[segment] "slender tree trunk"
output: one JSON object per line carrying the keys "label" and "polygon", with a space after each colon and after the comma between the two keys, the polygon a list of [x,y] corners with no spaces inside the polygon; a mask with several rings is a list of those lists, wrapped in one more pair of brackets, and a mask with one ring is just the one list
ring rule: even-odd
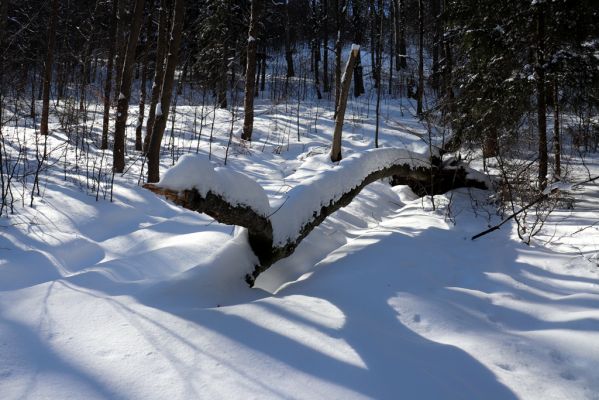
{"label": "slender tree trunk", "polygon": [[330,155],[332,162],[337,162],[342,159],[341,144],[342,131],[347,101],[349,94],[352,77],[352,73],[359,55],[359,45],[353,44],[344,72],[341,85],[341,93],[336,115],[332,146]]}
{"label": "slender tree trunk", "polygon": [[109,32],[109,50],[107,64],[106,78],[104,86],[104,96],[103,100],[104,104],[102,132],[101,149],[108,149],[108,144],[109,117],[110,109],[110,98],[112,90],[112,80],[113,68],[114,54],[116,50],[116,36],[117,18],[118,2],[124,0],[112,0],[112,5]]}
{"label": "slender tree trunk", "polygon": [[145,107],[147,92],[148,64],[149,38],[152,31],[153,11],[153,6],[144,25],[145,35],[144,40],[144,44],[142,52],[142,57],[140,61],[142,65],[142,69],[140,87],[139,112],[138,117],[138,122],[136,128],[136,134],[135,149],[138,151],[142,151],[143,147],[142,132],[145,113]]}
{"label": "slender tree trunk", "polygon": [[392,11],[393,23],[393,43],[391,55],[391,58],[395,57],[395,67],[398,72],[401,68],[400,62],[401,64],[400,37],[400,29],[401,29],[399,13],[399,5],[398,3],[402,0],[391,0]]}
{"label": "slender tree trunk", "polygon": [[342,67],[341,63],[342,43],[342,29],[344,16],[345,0],[341,0],[341,5],[339,0],[335,0],[334,4],[335,10],[336,27],[335,56],[335,107],[334,114],[336,118],[337,111],[341,90],[341,71]]}
{"label": "slender tree trunk", "polygon": [[285,3],[285,46],[285,55],[287,67],[287,71],[286,78],[294,77],[295,75],[294,67],[293,62],[293,51],[291,45],[290,21],[289,18],[289,0],[286,0]]}
{"label": "slender tree trunk", "polygon": [[424,61],[423,57],[424,39],[424,7],[423,0],[418,0],[418,9],[419,31],[419,53],[418,76],[417,101],[417,115],[422,115],[423,109],[424,83]]}
{"label": "slender tree trunk", "polygon": [[378,25],[377,28],[377,39],[376,48],[377,52],[376,57],[376,65],[377,91],[376,108],[375,112],[376,116],[375,135],[375,148],[379,148],[379,134],[380,112],[380,107],[382,84],[381,80],[382,64],[382,52],[383,48],[382,44],[383,26],[383,0],[378,0],[378,4],[377,21]]}
{"label": "slender tree trunk", "polygon": [[561,180],[561,147],[560,124],[560,118],[559,95],[558,79],[556,75],[553,82],[554,112],[554,124],[553,139],[555,162],[555,176],[557,180]]}
{"label": "slender tree trunk", "polygon": [[160,147],[166,126],[174,83],[175,70],[177,65],[184,21],[184,17],[185,7],[184,0],[175,0],[173,22],[168,53],[160,97],[160,109],[156,113],[156,117],[148,151],[148,183],[158,182],[160,177],[159,166]]}
{"label": "slender tree trunk", "polygon": [[160,97],[164,75],[165,57],[167,48],[168,24],[167,19],[168,9],[166,0],[160,0],[160,10],[158,34],[156,49],[156,58],[154,72],[154,76],[151,94],[149,113],[146,125],[146,134],[144,140],[144,152],[147,153],[152,135],[154,126],[156,111],[156,107]]}
{"label": "slender tree trunk", "polygon": [[247,49],[247,58],[246,75],[244,101],[244,119],[242,139],[250,142],[252,138],[254,115],[254,99],[255,85],[256,63],[257,41],[257,23],[260,17],[263,0],[252,0],[251,5],[251,9]]}
{"label": "slender tree trunk", "polygon": [[42,112],[40,130],[41,135],[48,135],[49,103],[52,74],[53,60],[55,43],[56,29],[58,14],[59,4],[58,0],[52,0],[52,13],[48,28],[48,37],[47,52],[44,71],[42,107]]}
{"label": "slender tree trunk", "polygon": [[328,17],[328,0],[322,0],[321,9],[322,16],[321,20],[323,31],[323,92],[330,92],[329,74],[328,55],[329,36],[328,27],[329,20]]}
{"label": "slender tree trunk", "polygon": [[407,48],[405,36],[406,36],[405,31],[406,30],[405,3],[406,0],[398,0],[398,9],[400,25],[399,38],[399,51],[401,55],[400,60],[400,67],[403,69],[407,68]]}
{"label": "slender tree trunk", "polygon": [[117,92],[120,88],[121,82],[122,68],[123,66],[126,48],[125,35],[126,5],[130,0],[118,0],[117,28],[116,33],[115,63],[116,72],[115,75],[115,81],[113,98],[117,101],[119,94]]}
{"label": "slender tree trunk", "polygon": [[536,68],[537,72],[537,99],[539,142],[539,169],[538,174],[539,186],[541,190],[545,188],[547,183],[548,161],[547,142],[546,119],[546,93],[545,84],[544,55],[545,49],[544,45],[545,37],[545,17],[542,3],[537,5],[537,64]]}
{"label": "slender tree trunk", "polygon": [[[362,0],[353,0],[352,6],[353,12],[353,22],[354,44],[361,45],[363,40],[362,13]],[[363,67],[361,63],[361,57],[359,50],[354,71],[354,97],[358,97],[365,93],[363,77]]]}
{"label": "slender tree trunk", "polygon": [[117,101],[117,114],[115,124],[113,155],[113,168],[115,173],[123,173],[125,166],[125,143],[126,125],[128,114],[129,101],[131,93],[131,83],[135,58],[135,54],[142,23],[145,0],[136,0],[134,12],[128,42],[121,74],[121,81],[119,93]]}
{"label": "slender tree trunk", "polygon": [[442,0],[432,0],[431,5],[431,13],[434,19],[433,35],[432,58],[432,68],[431,85],[434,90],[437,91],[439,90],[439,50],[441,38],[441,23],[440,10],[441,6],[440,1]]}

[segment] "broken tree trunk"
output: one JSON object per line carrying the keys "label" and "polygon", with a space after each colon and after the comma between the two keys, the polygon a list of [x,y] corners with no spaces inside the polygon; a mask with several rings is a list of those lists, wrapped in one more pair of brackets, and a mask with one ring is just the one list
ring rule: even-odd
{"label": "broken tree trunk", "polygon": [[[251,287],[256,278],[276,262],[291,255],[304,238],[330,215],[341,208],[346,206],[369,184],[384,178],[392,178],[392,182],[409,185],[416,193],[436,194],[459,187],[488,188],[484,182],[470,178],[465,168],[456,165],[443,167],[429,162],[425,157],[401,149],[383,148],[352,155],[335,167],[286,192],[287,200],[279,207],[269,212],[255,205],[244,204],[243,200],[237,199],[216,183],[212,187],[210,182],[219,182],[217,169],[212,171],[202,171],[203,181],[198,184],[189,183],[189,189],[180,190],[181,186],[168,188],[168,182],[157,184],[146,184],[144,187],[187,209],[207,214],[222,223],[247,228],[249,244],[260,263],[244,277]],[[205,163],[197,168],[208,169]],[[434,188],[434,193],[425,191]],[[183,171],[189,171],[189,164]]]}
{"label": "broken tree trunk", "polygon": [[345,113],[351,82],[354,67],[359,54],[360,45],[353,44],[344,73],[341,79],[341,91],[338,104],[336,106],[336,115],[332,146],[330,155],[332,162],[337,162],[342,159],[341,148],[341,139]]}

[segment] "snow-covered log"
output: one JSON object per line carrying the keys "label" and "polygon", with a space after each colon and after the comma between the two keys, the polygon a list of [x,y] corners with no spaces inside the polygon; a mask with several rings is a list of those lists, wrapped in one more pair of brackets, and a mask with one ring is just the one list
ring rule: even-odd
{"label": "snow-covered log", "polygon": [[271,207],[268,197],[260,185],[241,173],[218,167],[201,157],[190,155],[183,156],[175,166],[168,170],[159,184],[146,184],[146,188],[165,197],[184,208],[208,214],[221,223],[240,226],[248,229],[248,240],[259,261],[254,270],[246,276],[246,280],[251,286],[258,275],[279,260],[292,254],[304,238],[330,215],[339,209],[348,205],[365,186],[383,178],[391,178],[392,183],[409,185],[415,192],[423,194],[435,194],[463,186],[487,188],[487,183],[464,168],[456,165],[442,167],[425,156],[402,149],[392,148],[381,148],[353,154],[328,170],[320,172],[288,191],[282,205]]}

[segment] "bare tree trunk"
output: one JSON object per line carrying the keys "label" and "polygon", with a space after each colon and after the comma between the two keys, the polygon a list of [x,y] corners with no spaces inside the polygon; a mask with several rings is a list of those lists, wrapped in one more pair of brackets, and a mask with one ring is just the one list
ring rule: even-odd
{"label": "bare tree trunk", "polygon": [[143,152],[147,153],[152,135],[154,126],[156,111],[156,106],[159,100],[164,76],[165,56],[167,48],[168,25],[167,20],[168,9],[166,0],[160,0],[160,10],[158,34],[156,49],[156,58],[154,72],[154,76],[151,94],[149,113],[146,125],[146,134],[144,140]]}
{"label": "bare tree trunk", "polygon": [[[362,16],[362,0],[353,0],[352,4],[353,16],[353,23],[354,43],[358,45],[362,44],[363,37]],[[361,62],[361,56],[359,51],[354,70],[354,97],[358,97],[365,93],[363,77],[363,68]]]}
{"label": "bare tree trunk", "polygon": [[437,91],[439,90],[439,50],[441,38],[441,21],[440,10],[441,6],[440,1],[442,0],[432,0],[431,5],[431,12],[433,16],[434,20],[434,36],[432,50],[432,68],[431,85],[434,90]]}
{"label": "bare tree trunk", "polygon": [[395,57],[395,67],[398,72],[401,68],[401,64],[400,38],[400,31],[401,29],[399,13],[399,5],[398,3],[402,0],[391,0],[392,11],[393,23],[393,44],[392,49],[391,58]]}
{"label": "bare tree trunk", "polygon": [[539,164],[538,179],[541,190],[545,188],[547,183],[548,161],[547,142],[546,119],[546,95],[545,82],[544,59],[544,55],[545,49],[544,45],[545,35],[545,17],[542,3],[537,4],[537,64],[536,68],[537,72],[537,99],[539,142]]}
{"label": "bare tree trunk", "polygon": [[399,51],[401,55],[400,60],[400,67],[403,69],[407,68],[407,49],[405,35],[406,24],[405,11],[405,0],[398,0],[398,8],[400,28],[399,35]]}
{"label": "bare tree trunk", "polygon": [[555,167],[555,176],[557,180],[561,180],[561,147],[560,124],[560,118],[559,95],[558,79],[556,75],[553,82],[554,110],[554,120],[553,143],[554,147]]}
{"label": "bare tree trunk", "polygon": [[54,50],[55,44],[56,28],[58,16],[59,3],[58,0],[53,0],[52,5],[52,13],[48,28],[48,37],[47,52],[44,71],[42,112],[40,128],[40,133],[43,135],[48,135],[49,102],[51,84]]}
{"label": "bare tree trunk", "polygon": [[120,89],[122,72],[122,66],[123,66],[126,48],[126,43],[124,38],[125,34],[126,5],[130,0],[118,0],[117,26],[116,33],[115,64],[116,72],[113,98],[118,100],[118,95],[117,91]]}
{"label": "bare tree trunk", "polygon": [[285,22],[286,20],[285,27],[285,55],[287,67],[287,71],[286,78],[294,77],[295,73],[293,63],[293,51],[291,45],[290,23],[289,16],[289,0],[285,0]]}
{"label": "bare tree trunk", "polygon": [[341,91],[339,103],[337,109],[333,138],[332,147],[330,155],[332,161],[337,162],[342,159],[341,146],[341,139],[345,113],[347,101],[349,94],[353,71],[359,54],[359,45],[353,44],[352,48],[346,65],[341,84]]}
{"label": "bare tree trunk", "polygon": [[246,75],[244,101],[244,119],[242,139],[250,142],[252,138],[254,115],[254,103],[255,81],[256,70],[257,34],[257,22],[260,16],[263,0],[252,0],[247,49],[247,58]]}
{"label": "bare tree trunk", "polygon": [[129,101],[131,93],[131,83],[135,58],[135,54],[140,32],[143,15],[145,0],[136,0],[133,18],[126,52],[122,69],[120,89],[117,101],[117,113],[115,125],[113,152],[113,168],[115,173],[123,173],[125,165],[125,137],[126,125],[128,114]]}
{"label": "bare tree trunk", "polygon": [[118,2],[124,0],[112,0],[112,6],[109,33],[109,50],[107,64],[106,80],[104,86],[104,96],[103,103],[104,101],[103,119],[102,134],[101,149],[108,149],[108,144],[109,117],[110,109],[110,98],[112,90],[112,80],[113,68],[114,54],[116,50],[116,29],[117,23],[116,18],[117,16]]}
{"label": "bare tree trunk", "polygon": [[142,132],[145,113],[145,105],[147,94],[147,89],[146,87],[148,75],[148,63],[149,41],[153,17],[153,12],[154,8],[152,7],[150,13],[147,17],[146,23],[144,25],[145,35],[144,40],[144,44],[142,52],[142,57],[140,61],[142,65],[142,69],[140,87],[139,112],[138,121],[136,128],[136,134],[135,149],[138,151],[142,151],[143,147]]}
{"label": "bare tree trunk", "polygon": [[343,10],[345,9],[346,1],[342,0],[340,5],[339,0],[335,0],[334,6],[335,8],[336,28],[335,55],[335,108],[334,112],[335,118],[337,113],[337,108],[339,101],[341,90],[341,69],[342,35],[342,29],[344,13]]}
{"label": "bare tree trunk", "polygon": [[419,53],[418,76],[417,101],[417,115],[421,115],[423,111],[424,82],[424,61],[423,57],[424,39],[424,9],[423,0],[418,0],[418,9],[419,31]]}
{"label": "bare tree trunk", "polygon": [[376,108],[375,143],[375,148],[379,148],[379,135],[380,113],[380,106],[382,85],[381,81],[382,63],[382,52],[383,48],[382,44],[383,26],[383,0],[378,0],[378,10],[376,19],[378,24],[377,28],[376,57],[376,66],[375,64],[377,84],[376,86],[377,90]]}
{"label": "bare tree trunk", "polygon": [[169,48],[161,91],[159,107],[156,113],[156,117],[148,151],[148,182],[158,182],[160,177],[159,170],[159,164],[160,148],[164,131],[166,126],[173,88],[175,71],[178,61],[178,55],[180,47],[184,20],[185,7],[184,0],[175,0],[173,23]]}
{"label": "bare tree trunk", "polygon": [[323,29],[323,92],[330,92],[329,74],[328,55],[329,36],[328,31],[328,0],[322,0],[321,7],[321,22]]}

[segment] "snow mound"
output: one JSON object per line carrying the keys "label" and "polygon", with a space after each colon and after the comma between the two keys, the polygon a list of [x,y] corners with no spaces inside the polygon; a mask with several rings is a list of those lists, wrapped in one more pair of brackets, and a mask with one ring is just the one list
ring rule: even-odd
{"label": "snow mound", "polygon": [[272,212],[267,195],[259,184],[245,175],[227,168],[217,167],[203,156],[197,155],[183,155],[174,166],[166,171],[158,185],[164,188],[174,190],[183,190],[194,188],[204,197],[210,192],[220,196],[233,205],[249,207],[262,216],[267,216]]}
{"label": "snow mound", "polygon": [[[393,148],[379,148],[353,154],[343,160],[337,165],[331,168],[329,164],[310,178],[304,180],[287,192],[283,205],[271,217],[273,229],[274,245],[282,245],[297,238],[302,227],[319,214],[322,207],[338,200],[345,194],[362,183],[367,176],[374,172],[399,164],[406,164],[412,167],[429,167],[430,163],[427,156],[414,153],[405,149]],[[310,169],[317,169],[312,164]]]}

